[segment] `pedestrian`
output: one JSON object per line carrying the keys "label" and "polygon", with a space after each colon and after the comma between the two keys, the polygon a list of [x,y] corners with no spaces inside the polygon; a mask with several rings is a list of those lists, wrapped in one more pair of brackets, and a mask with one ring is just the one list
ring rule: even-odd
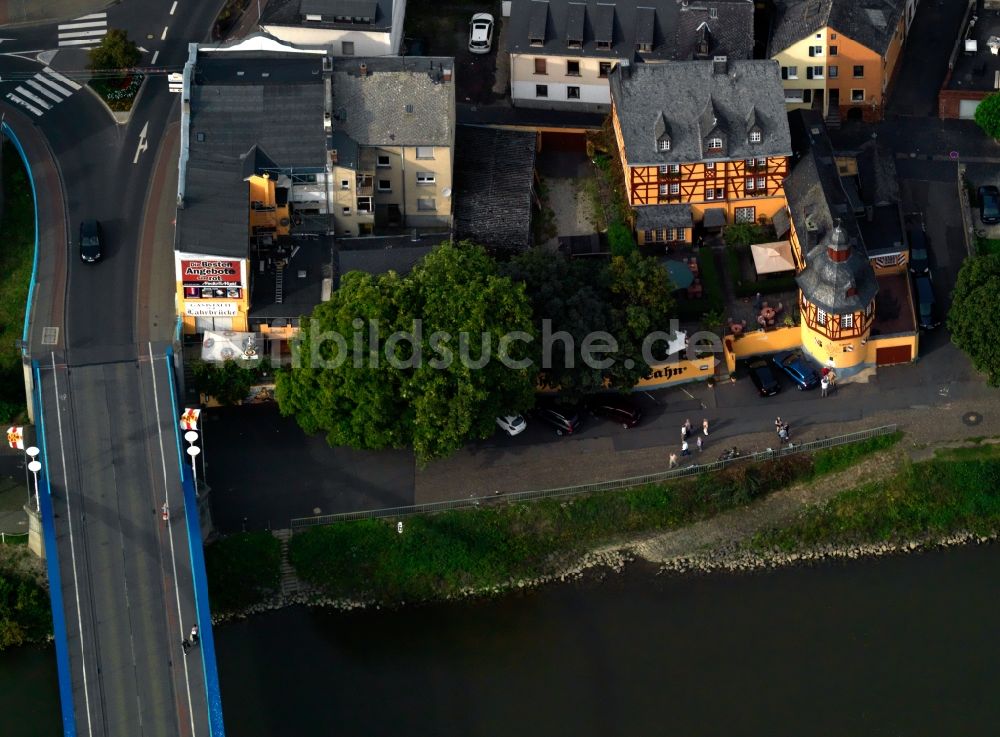
{"label": "pedestrian", "polygon": [[829,389],[830,383],[828,376],[823,376],[820,383],[821,391],[821,397],[827,397]]}
{"label": "pedestrian", "polygon": [[829,388],[831,392],[836,392],[836,381],[837,377],[835,372],[832,370],[830,370],[827,377],[829,381]]}
{"label": "pedestrian", "polygon": [[199,642],[198,626],[195,625],[191,628],[189,637],[192,645],[197,645]]}
{"label": "pedestrian", "polygon": [[681,433],[682,441],[686,440],[688,436],[688,431],[687,429],[683,424],[681,428]]}
{"label": "pedestrian", "polygon": [[669,463],[668,470],[675,468],[679,465],[678,461],[678,457],[676,453],[670,453],[669,458]]}
{"label": "pedestrian", "polygon": [[775,423],[775,428],[776,432],[780,432],[781,428],[783,424],[781,419],[780,416],[776,418]]}
{"label": "pedestrian", "polygon": [[709,423],[707,419],[703,419],[702,426],[703,434],[706,438],[709,434]]}
{"label": "pedestrian", "polygon": [[779,438],[782,442],[786,442],[788,439],[788,432],[786,427],[784,425],[779,429],[778,434]]}
{"label": "pedestrian", "polygon": [[702,437],[698,436],[696,440],[696,445],[699,452],[699,453],[703,451],[703,444]]}
{"label": "pedestrian", "polygon": [[687,440],[682,441],[681,452],[681,456],[690,456],[691,454],[689,448]]}
{"label": "pedestrian", "polygon": [[191,646],[191,642],[186,638],[182,640],[182,649],[186,654]]}

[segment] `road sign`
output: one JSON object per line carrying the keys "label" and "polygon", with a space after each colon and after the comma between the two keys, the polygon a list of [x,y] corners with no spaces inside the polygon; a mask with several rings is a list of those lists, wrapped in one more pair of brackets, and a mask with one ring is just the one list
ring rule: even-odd
{"label": "road sign", "polygon": [[949,153],[949,158],[952,160],[957,160],[959,157],[959,152],[954,150]]}

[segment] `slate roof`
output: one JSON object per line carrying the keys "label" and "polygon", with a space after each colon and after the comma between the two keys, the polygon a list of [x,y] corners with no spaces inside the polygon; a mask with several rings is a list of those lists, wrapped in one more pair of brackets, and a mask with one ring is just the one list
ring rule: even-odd
{"label": "slate roof", "polygon": [[[634,166],[771,156],[791,155],[791,143],[783,92],[777,63],[770,60],[729,60],[726,73],[715,72],[713,61],[668,62],[615,67],[609,76],[611,93],[622,134],[628,164]],[[723,149],[717,155],[706,150],[706,141],[711,132],[725,139]],[[657,135],[662,129],[671,138],[668,151],[658,150]],[[749,129],[757,126],[762,135],[761,143],[749,143]]]}
{"label": "slate roof", "polygon": [[[698,40],[707,29],[708,56],[727,55],[732,58],[749,59],[753,53],[753,0],[695,0],[685,3],[680,0],[630,0],[611,3],[606,0],[513,0],[510,17],[506,23],[507,50],[512,53],[538,54],[544,56],[592,57],[614,59],[677,60],[694,58]],[[611,40],[611,49],[597,49],[597,40]],[[650,43],[654,47],[648,52],[638,52],[638,43]],[[569,40],[582,41],[582,48],[569,48]],[[543,46],[531,46],[531,39],[543,38]],[[711,7],[718,17],[711,17]]]}
{"label": "slate roof", "polygon": [[507,248],[529,248],[532,244],[531,219],[533,182],[536,153],[536,133],[529,132],[467,126],[458,126],[455,145],[454,196],[455,226],[458,238],[467,238],[481,244]]}
{"label": "slate roof", "polygon": [[776,18],[769,47],[769,55],[773,56],[825,27],[830,27],[835,31],[883,56],[894,34],[904,7],[905,0],[776,0]]}
{"label": "slate roof", "polygon": [[[301,26],[313,28],[354,29],[369,31],[390,31],[392,22],[393,0],[268,0],[258,23],[262,26],[274,25],[281,26]],[[332,20],[334,16],[373,17],[372,23],[339,23]],[[304,21],[305,14],[323,15],[324,21]]]}
{"label": "slate roof", "polygon": [[[302,239],[293,238],[294,252],[284,270],[282,282],[282,303],[275,302],[276,277],[272,269],[262,274],[256,271],[252,280],[251,307],[249,314],[250,318],[297,318],[309,314],[322,300],[322,280],[333,276],[333,237]],[[304,277],[299,276],[299,272],[306,272]]]}
{"label": "slate roof", "polygon": [[691,228],[693,224],[690,204],[666,204],[664,205],[641,206],[635,208],[636,216],[636,231],[653,230],[661,228]]}
{"label": "slate roof", "polygon": [[343,274],[352,271],[359,271],[371,274],[381,274],[392,270],[402,275],[408,273],[421,259],[432,251],[434,247],[444,241],[448,240],[447,236],[437,235],[432,244],[427,242],[427,238],[423,238],[417,243],[409,243],[409,236],[402,236],[383,242],[378,243],[377,247],[354,250],[340,249],[337,258],[338,283]]}
{"label": "slate roof", "polygon": [[[785,181],[784,188],[792,220],[804,254],[806,265],[796,278],[805,298],[830,313],[840,314],[864,310],[877,293],[877,282],[862,235],[841,183],[827,132],[819,115],[811,111],[797,111],[801,115],[810,144]],[[828,255],[827,246],[833,240],[850,249],[850,257],[844,262],[835,262]],[[850,286],[858,291],[853,297],[847,294]]]}
{"label": "slate roof", "polygon": [[205,156],[188,162],[184,206],[176,210],[177,249],[185,252],[246,259],[248,252],[249,220],[249,186],[243,177],[243,162],[237,157]]}
{"label": "slate roof", "polygon": [[867,204],[881,205],[901,201],[895,159],[891,150],[870,141],[864,145],[856,157],[861,196]]}
{"label": "slate roof", "polygon": [[[455,90],[453,81],[442,81],[442,70],[455,70],[454,59],[449,57],[342,57],[333,59],[332,87],[333,91],[333,131],[341,131],[360,145],[411,146],[453,146],[455,131]],[[367,72],[360,71],[363,63]]]}

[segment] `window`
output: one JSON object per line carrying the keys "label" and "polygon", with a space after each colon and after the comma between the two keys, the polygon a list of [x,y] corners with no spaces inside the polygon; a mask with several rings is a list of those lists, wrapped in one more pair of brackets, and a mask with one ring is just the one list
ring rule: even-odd
{"label": "window", "polygon": [[820,326],[825,326],[827,322],[827,313],[822,309],[818,309],[817,316],[817,321]]}
{"label": "window", "polygon": [[862,89],[851,89],[851,102],[864,102],[865,96],[865,91]]}
{"label": "window", "polygon": [[576,86],[567,86],[567,99],[580,99],[580,87]]}
{"label": "window", "polygon": [[418,211],[436,211],[436,206],[434,198],[418,198],[417,203],[417,207]]}
{"label": "window", "polygon": [[720,200],[724,199],[724,188],[716,188],[715,191],[715,198],[716,200]]}
{"label": "window", "polygon": [[705,165],[706,170],[715,170],[716,166],[715,162],[707,162]]}
{"label": "window", "polygon": [[347,56],[353,56],[355,52],[354,43],[347,41],[341,41],[341,47],[342,55]]}
{"label": "window", "polygon": [[829,55],[832,56],[837,56],[838,54],[838,46],[834,45],[829,47]]}
{"label": "window", "polygon": [[751,191],[754,189],[755,182],[753,177],[748,177],[745,181],[746,190]]}
{"label": "window", "polygon": [[427,146],[416,146],[416,159],[434,159],[434,151],[433,147]]}
{"label": "window", "polygon": [[546,59],[542,58],[536,58],[534,61],[534,73],[537,75],[544,75],[547,73],[546,68],[547,68]]}
{"label": "window", "polygon": [[680,184],[675,182],[670,184],[669,187],[670,194],[674,195],[675,194],[679,194],[680,190]]}
{"label": "window", "polygon": [[538,37],[532,37],[528,39],[531,46],[544,46],[544,38]]}
{"label": "window", "polygon": [[864,78],[864,65],[853,65],[853,77],[857,79]]}
{"label": "window", "polygon": [[599,77],[603,78],[607,78],[610,72],[611,68],[611,62],[599,62]]}
{"label": "window", "polygon": [[830,39],[833,40],[837,40],[837,34],[835,33],[831,33],[830,35]]}
{"label": "window", "polygon": [[755,160],[752,158],[747,160],[746,161],[745,163],[747,168],[753,168],[755,165]]}
{"label": "window", "polygon": [[812,67],[807,67],[806,69],[807,79],[823,79],[824,75],[824,67],[820,66],[816,66]]}
{"label": "window", "polygon": [[670,151],[670,141],[667,137],[659,140],[659,151]]}
{"label": "window", "polygon": [[378,192],[392,192],[391,180],[387,179],[378,179]]}
{"label": "window", "polygon": [[603,41],[599,40],[595,42],[597,50],[611,50],[611,41]]}
{"label": "window", "polygon": [[853,328],[853,313],[851,314],[846,314],[841,316],[841,326],[844,328]]}
{"label": "window", "polygon": [[760,143],[762,139],[762,135],[760,131],[755,130],[750,132],[749,139],[751,143]]}
{"label": "window", "polygon": [[580,62],[577,60],[567,60],[567,69],[566,74],[569,76],[580,76]]}
{"label": "window", "polygon": [[539,84],[535,86],[535,91],[536,97],[541,98],[547,98],[548,94],[548,89],[547,85]]}
{"label": "window", "polygon": [[652,44],[648,43],[636,43],[636,51],[641,52],[652,52]]}
{"label": "window", "polygon": [[828,68],[828,77],[831,79],[835,79],[839,77],[839,71],[838,66],[834,65],[830,65]]}
{"label": "window", "polygon": [[306,14],[304,19],[308,22],[322,22],[322,15],[316,14]]}
{"label": "window", "polygon": [[658,188],[659,194],[660,195],[665,197],[668,193],[668,184],[660,184]]}
{"label": "window", "polygon": [[756,165],[759,167],[766,167],[768,162],[766,157],[758,157],[756,160]]}
{"label": "window", "polygon": [[573,49],[582,49],[582,40],[578,38],[567,38],[567,44],[568,48]]}
{"label": "window", "polygon": [[652,229],[647,229],[643,231],[643,238],[644,242],[648,243],[653,241],[654,234]]}
{"label": "window", "polygon": [[807,103],[811,103],[812,99],[812,89],[803,89],[802,92],[802,102]]}
{"label": "window", "polygon": [[714,199],[714,188],[708,187],[710,188],[706,188],[705,195],[705,199],[710,201]]}
{"label": "window", "polygon": [[713,19],[719,18],[718,17],[718,9],[715,7],[710,7],[709,10],[709,17]]}
{"label": "window", "polygon": [[435,183],[436,179],[434,172],[416,172],[416,181],[418,185],[426,185]]}
{"label": "window", "polygon": [[762,177],[757,177],[756,184],[756,188],[759,190],[766,190],[766,177],[760,176]]}
{"label": "window", "polygon": [[343,207],[342,208],[342,215],[349,216],[351,213],[351,209],[349,206],[345,206]]}
{"label": "window", "polygon": [[797,66],[788,66],[787,69],[788,79],[798,79],[798,70]]}
{"label": "window", "polygon": [[674,229],[670,228],[665,228],[665,241],[671,241],[675,239]]}
{"label": "window", "polygon": [[722,139],[717,137],[708,139],[708,146],[707,146],[709,150],[722,150]]}
{"label": "window", "polygon": [[665,229],[656,229],[655,234],[655,238],[656,242],[663,242],[665,239]]}
{"label": "window", "polygon": [[823,46],[810,46],[808,54],[810,57],[823,56]]}
{"label": "window", "polygon": [[669,170],[669,169],[668,165],[660,165],[659,168],[659,173],[662,174],[667,174]]}
{"label": "window", "polygon": [[755,222],[755,207],[741,207],[735,208],[734,215],[735,222],[740,223],[751,223]]}
{"label": "window", "polygon": [[377,157],[377,168],[390,168],[390,159],[389,155],[383,154],[379,154]]}
{"label": "window", "polygon": [[343,178],[340,182],[340,186],[342,190],[349,190],[350,188],[350,184],[349,180],[343,180]]}

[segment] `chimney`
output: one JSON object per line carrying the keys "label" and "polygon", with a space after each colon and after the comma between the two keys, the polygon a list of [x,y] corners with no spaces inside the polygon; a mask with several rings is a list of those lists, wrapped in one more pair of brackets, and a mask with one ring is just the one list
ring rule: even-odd
{"label": "chimney", "polygon": [[367,65],[365,62],[361,62],[359,67],[359,71],[361,76],[367,76],[367,69],[368,71]]}
{"label": "chimney", "polygon": [[728,69],[727,58],[726,56],[715,56],[713,59],[713,73],[718,74],[725,75]]}
{"label": "chimney", "polygon": [[442,67],[441,76],[442,81],[447,82],[452,81],[452,71],[451,67],[447,68]]}

